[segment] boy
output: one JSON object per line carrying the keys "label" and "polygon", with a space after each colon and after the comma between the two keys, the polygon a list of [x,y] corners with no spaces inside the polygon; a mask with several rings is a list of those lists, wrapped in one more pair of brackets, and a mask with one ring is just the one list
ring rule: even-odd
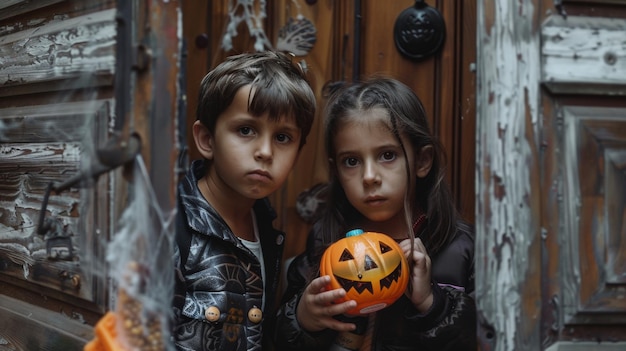
{"label": "boy", "polygon": [[274,229],[271,222],[276,217],[266,198],[282,186],[293,166],[311,128],[316,108],[315,97],[303,71],[284,54],[267,51],[230,57],[205,76],[201,83],[197,119],[193,126],[193,138],[203,160],[194,161],[178,188],[177,247],[174,259],[177,263],[173,334],[175,346],[181,350],[255,350],[268,349],[262,329],[269,327],[275,311],[274,303],[279,280],[285,234]]}

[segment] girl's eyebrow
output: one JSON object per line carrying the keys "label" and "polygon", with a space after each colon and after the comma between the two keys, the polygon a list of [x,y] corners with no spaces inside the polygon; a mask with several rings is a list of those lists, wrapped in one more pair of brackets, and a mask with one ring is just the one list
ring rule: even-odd
{"label": "girl's eyebrow", "polygon": [[399,143],[395,142],[391,142],[389,143],[383,144],[373,147],[373,149],[380,151],[380,150],[391,149],[401,149],[401,145]]}
{"label": "girl's eyebrow", "polygon": [[344,157],[346,155],[353,155],[357,152],[351,151],[341,151],[336,153],[336,158]]}
{"label": "girl's eyebrow", "polygon": [[[380,152],[387,149],[399,150],[401,149],[401,145],[397,143],[389,143],[387,144],[379,145],[373,148],[378,152]],[[338,150],[336,153],[337,156],[339,156],[347,154],[360,154],[362,150],[358,149],[344,149],[342,150]]]}

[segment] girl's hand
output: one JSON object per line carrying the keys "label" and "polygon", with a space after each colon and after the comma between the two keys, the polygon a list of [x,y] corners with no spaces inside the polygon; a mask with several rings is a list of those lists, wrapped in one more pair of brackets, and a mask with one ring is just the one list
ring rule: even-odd
{"label": "girl's hand", "polygon": [[344,313],[357,306],[354,300],[347,301],[337,304],[332,304],[333,301],[346,295],[345,289],[338,289],[326,291],[325,288],[330,282],[330,276],[322,276],[313,280],[306,288],[297,306],[296,317],[298,322],[302,328],[310,332],[314,332],[329,328],[339,331],[350,331],[356,328],[355,324],[351,323],[343,323],[332,317]]}
{"label": "girl's hand", "polygon": [[407,289],[406,295],[408,296],[418,311],[422,313],[426,312],[432,306],[433,298],[431,283],[431,260],[426,251],[425,247],[420,238],[415,238],[413,248],[411,251],[411,243],[410,239],[403,240],[399,244],[405,256],[409,262],[409,266],[412,267],[410,283],[411,289]]}

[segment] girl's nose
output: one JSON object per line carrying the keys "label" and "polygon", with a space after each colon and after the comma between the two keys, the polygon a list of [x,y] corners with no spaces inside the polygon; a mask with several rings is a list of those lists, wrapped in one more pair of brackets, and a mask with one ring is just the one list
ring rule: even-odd
{"label": "girl's nose", "polygon": [[381,182],[381,178],[379,173],[374,163],[370,162],[365,162],[364,166],[363,181],[364,185],[369,185],[380,184]]}

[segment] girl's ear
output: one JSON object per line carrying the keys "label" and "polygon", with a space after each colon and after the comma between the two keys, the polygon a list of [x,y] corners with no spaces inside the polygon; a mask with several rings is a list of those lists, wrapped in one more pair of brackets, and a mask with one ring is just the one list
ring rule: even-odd
{"label": "girl's ear", "polygon": [[418,154],[416,156],[416,173],[417,177],[421,178],[425,178],[428,174],[432,166],[433,160],[433,154],[434,150],[432,145],[427,145],[422,147]]}
{"label": "girl's ear", "polygon": [[192,129],[194,141],[197,148],[199,152],[203,157],[203,158],[211,160],[213,157],[213,138],[210,132],[207,127],[202,124],[199,120],[194,122]]}

